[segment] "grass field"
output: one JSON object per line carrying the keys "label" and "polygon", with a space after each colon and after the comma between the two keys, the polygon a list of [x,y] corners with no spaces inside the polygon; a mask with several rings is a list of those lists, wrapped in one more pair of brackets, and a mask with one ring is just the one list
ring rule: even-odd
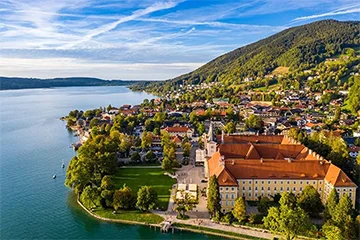
{"label": "grass field", "polygon": [[113,178],[117,189],[121,188],[125,183],[129,187],[136,193],[140,187],[145,185],[152,186],[158,195],[158,201],[157,206],[165,210],[167,208],[170,196],[170,192],[172,185],[176,183],[176,180],[169,177],[165,175],[163,170],[159,168],[134,168],[129,167],[125,168],[120,168]]}
{"label": "grass field", "polygon": [[289,67],[280,66],[278,67],[275,69],[274,69],[272,73],[275,74],[287,74],[289,71]]}
{"label": "grass field", "polygon": [[107,218],[114,219],[129,221],[133,221],[140,222],[155,224],[161,223],[164,219],[160,216],[152,213],[144,213],[138,210],[126,211],[117,211],[117,214],[112,214],[113,210],[111,209],[96,209],[94,212],[96,215]]}

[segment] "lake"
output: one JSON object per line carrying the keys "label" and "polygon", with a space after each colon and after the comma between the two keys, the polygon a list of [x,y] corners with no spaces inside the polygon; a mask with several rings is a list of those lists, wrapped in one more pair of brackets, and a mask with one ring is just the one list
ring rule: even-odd
{"label": "lake", "polygon": [[[65,127],[65,123],[59,120],[60,117],[67,115],[70,110],[79,109],[84,110],[109,106],[120,106],[124,104],[140,104],[145,98],[152,99],[153,95],[133,92],[125,87],[68,87],[70,88],[35,89],[0,91],[0,195],[0,239],[158,239],[219,239],[215,237],[187,232],[169,233],[161,233],[145,226],[129,225],[102,222],[91,217],[79,208],[71,191],[64,186],[65,170],[60,167],[63,161],[67,165],[74,154],[73,150],[68,146],[77,140]],[[53,174],[57,174],[57,179],[52,179]]]}

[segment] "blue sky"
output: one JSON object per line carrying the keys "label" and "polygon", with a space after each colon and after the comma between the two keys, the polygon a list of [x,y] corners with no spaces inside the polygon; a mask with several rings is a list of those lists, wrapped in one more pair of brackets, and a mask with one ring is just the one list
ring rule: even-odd
{"label": "blue sky", "polygon": [[0,76],[38,77],[43,78],[54,77],[85,76],[98,77],[106,79],[128,79],[159,80],[168,79],[193,70],[212,59],[234,49],[266,37],[290,27],[324,19],[353,20],[360,20],[360,2],[356,0],[260,0],[253,1],[241,0],[170,0],[166,1],[140,0],[106,1],[94,0],[0,0]]}

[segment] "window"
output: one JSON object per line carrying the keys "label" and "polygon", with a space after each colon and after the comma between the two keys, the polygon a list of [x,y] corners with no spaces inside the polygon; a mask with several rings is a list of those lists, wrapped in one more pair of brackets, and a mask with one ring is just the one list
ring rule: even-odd
{"label": "window", "polygon": [[[290,181],[287,181],[287,184],[290,184]],[[295,185],[295,182],[294,183]]]}
{"label": "window", "polygon": [[235,197],[234,193],[233,195],[232,193],[232,199],[236,198]]}
{"label": "window", "polygon": [[[294,184],[296,184],[296,181],[294,181]],[[301,181],[300,184],[302,184]]]}
{"label": "window", "polygon": [[261,187],[262,192],[264,189],[264,187]]}
{"label": "window", "polygon": [[224,190],[222,189],[224,188],[220,187],[220,191]]}
{"label": "window", "polygon": [[247,182],[243,181],[243,185],[247,184],[245,183]]}
{"label": "window", "polygon": [[300,187],[300,191],[302,191],[302,187]]}
{"label": "window", "polygon": [[258,189],[256,186],[255,188],[256,192]]}
{"label": "window", "polygon": [[232,186],[231,191],[234,191],[234,188]]}
{"label": "window", "polygon": [[317,184],[315,183],[317,182],[313,181],[313,185]]}
{"label": "window", "polygon": [[280,191],[283,191],[283,187],[282,188],[281,186]]}
{"label": "window", "polygon": [[249,180],[249,184],[253,183],[251,182],[253,181]]}
{"label": "window", "polygon": [[226,200],[226,206],[228,206],[228,202]]}
{"label": "window", "polygon": [[277,190],[275,186],[274,189],[275,192]]}
{"label": "window", "polygon": [[319,181],[320,184],[322,184],[322,181]]}
{"label": "window", "polygon": [[226,194],[226,199],[228,199],[228,194]]}
{"label": "window", "polygon": [[274,184],[277,184],[277,181],[274,181]]}
{"label": "window", "polygon": [[353,189],[349,189],[350,193],[352,190]]}
{"label": "window", "polygon": [[280,184],[283,184],[283,181],[281,181]]}
{"label": "window", "polygon": [[296,191],[296,187],[294,187],[293,190]]}
{"label": "window", "polygon": [[249,193],[249,197],[251,197],[251,193]]}
{"label": "window", "polygon": [[302,181],[300,181],[301,186],[302,185]]}
{"label": "window", "polygon": [[220,195],[220,199],[224,198],[223,197],[221,193]]}
{"label": "window", "polygon": [[243,190],[245,190],[245,187],[243,187]]}
{"label": "window", "polygon": [[306,184],[309,185],[309,181],[307,181]]}
{"label": "window", "polygon": [[320,186],[319,190],[321,193],[322,190]]}
{"label": "window", "polygon": [[287,189],[288,192],[290,190],[288,186]]}
{"label": "window", "polygon": [[255,197],[257,197],[257,193],[255,193]]}
{"label": "window", "polygon": [[268,187],[268,191],[270,191],[270,187]]}
{"label": "window", "polygon": [[258,181],[255,181],[255,184],[258,184]]}
{"label": "window", "polygon": [[268,181],[268,184],[270,184],[270,181]]}
{"label": "window", "polygon": [[226,187],[226,191],[228,191],[228,187]]}
{"label": "window", "polygon": [[352,193],[350,191],[349,195],[350,199],[352,197]]}
{"label": "window", "polygon": [[264,181],[262,181],[262,184],[264,184]]}
{"label": "window", "polygon": [[249,187],[249,190],[251,190],[251,187]]}
{"label": "window", "polygon": [[242,196],[245,197],[245,193],[243,193]]}

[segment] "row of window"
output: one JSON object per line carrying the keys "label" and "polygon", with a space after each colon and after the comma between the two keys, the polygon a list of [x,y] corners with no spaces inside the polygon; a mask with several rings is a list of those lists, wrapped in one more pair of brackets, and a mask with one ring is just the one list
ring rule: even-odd
{"label": "row of window", "polygon": [[[265,184],[266,181],[257,181],[257,180],[253,182],[256,184],[257,184],[261,182],[261,184]],[[273,180],[274,184],[277,184],[278,181],[277,180]],[[285,181],[280,181],[279,180],[280,184],[284,184]],[[289,186],[290,182],[290,180],[286,181],[286,182]],[[248,183],[251,184],[252,182],[252,180],[248,180]],[[242,181],[242,184],[245,185],[246,183],[246,181]],[[309,185],[310,183],[310,181],[306,181],[306,184]],[[267,183],[270,184],[272,180],[268,180]],[[315,185],[316,183],[316,181],[313,181],[312,184]],[[293,181],[294,184],[297,184],[297,181]],[[322,184],[322,182],[320,179],[319,184]],[[300,184],[303,184],[303,181],[300,181]]]}
{"label": "row of window", "polygon": [[[266,189],[263,187],[260,188],[260,186],[259,189],[261,189],[261,191],[263,191]],[[280,187],[280,191],[283,191],[284,189],[284,187]],[[267,187],[267,190],[270,191],[271,191],[271,187]],[[244,191],[247,189],[244,187],[242,187],[242,190]],[[286,190],[289,191],[290,191],[290,187],[287,187]],[[297,191],[295,186],[294,188],[293,186],[293,191]],[[255,191],[259,191],[258,190],[258,187],[255,187]],[[277,187],[274,187],[273,190],[276,191],[277,189]],[[301,188],[300,186],[299,191],[302,191],[302,187]],[[249,187],[248,188],[251,192],[251,187]],[[321,192],[321,188],[319,188],[320,193]]]}

